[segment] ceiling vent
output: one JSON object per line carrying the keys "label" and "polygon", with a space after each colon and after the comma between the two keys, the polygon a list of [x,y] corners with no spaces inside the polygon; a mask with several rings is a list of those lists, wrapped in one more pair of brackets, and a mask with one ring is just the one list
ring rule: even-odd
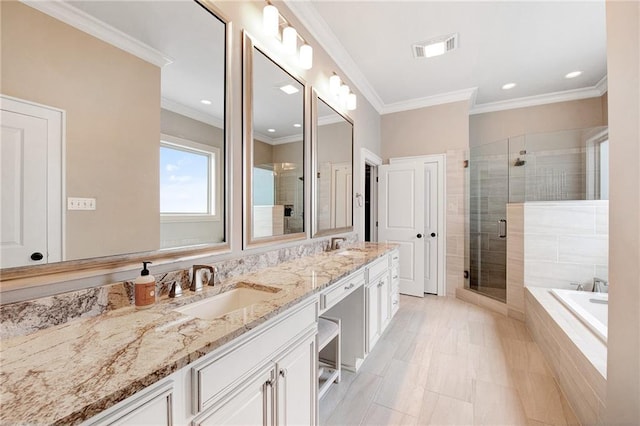
{"label": "ceiling vent", "polygon": [[458,48],[458,33],[448,35],[438,37],[427,41],[415,43],[412,46],[413,54],[414,58],[427,58],[441,55]]}

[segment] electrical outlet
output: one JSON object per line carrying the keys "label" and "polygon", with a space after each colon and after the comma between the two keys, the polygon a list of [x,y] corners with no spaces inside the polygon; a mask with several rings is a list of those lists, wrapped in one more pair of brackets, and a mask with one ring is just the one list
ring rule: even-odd
{"label": "electrical outlet", "polygon": [[67,210],[96,210],[96,198],[88,198],[68,197]]}

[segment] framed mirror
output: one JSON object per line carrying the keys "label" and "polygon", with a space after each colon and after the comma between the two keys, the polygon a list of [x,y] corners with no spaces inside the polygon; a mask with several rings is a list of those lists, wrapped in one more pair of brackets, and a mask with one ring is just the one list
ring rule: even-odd
{"label": "framed mirror", "polygon": [[250,37],[245,32],[244,41],[244,79],[243,83],[245,120],[244,139],[244,156],[245,199],[244,206],[245,234],[244,245],[248,247],[279,241],[306,238],[305,225],[305,137],[305,84],[287,71],[254,45]]}
{"label": "framed mirror", "polygon": [[314,101],[314,116],[315,123],[312,140],[312,162],[314,181],[313,188],[314,236],[320,236],[351,231],[353,226],[353,124],[350,118],[340,114],[325,101],[316,95]]}
{"label": "framed mirror", "polygon": [[[3,247],[11,246],[17,254],[2,255],[2,279],[70,270],[145,258],[155,258],[228,249],[225,165],[227,161],[228,118],[226,111],[228,92],[226,81],[229,65],[230,25],[208,1],[181,0],[166,2],[122,1],[114,2],[84,1],[2,2],[2,88],[3,140],[10,119],[24,107],[33,111],[34,122],[18,124],[38,128],[38,109],[59,114],[58,141],[59,158],[38,158],[51,168],[58,168],[58,177],[29,175],[24,179],[38,182],[22,191],[9,191],[12,198],[2,205],[2,231],[45,227],[44,239],[4,241],[20,232],[3,233]],[[11,156],[16,174],[2,180],[2,190],[24,183],[17,172],[31,157]],[[2,145],[3,169],[10,149],[26,141],[17,136]],[[52,187],[58,192],[54,204],[30,204],[32,200],[50,197]],[[5,215],[5,209],[11,209],[18,214]],[[44,258],[37,260],[33,253],[42,253]]]}

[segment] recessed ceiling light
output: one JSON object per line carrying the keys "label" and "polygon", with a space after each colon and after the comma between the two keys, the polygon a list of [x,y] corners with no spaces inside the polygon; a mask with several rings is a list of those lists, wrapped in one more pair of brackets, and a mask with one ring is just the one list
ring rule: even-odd
{"label": "recessed ceiling light", "polygon": [[281,86],[280,89],[281,90],[287,94],[291,95],[292,94],[296,93],[300,90],[290,84],[286,84],[288,85]]}
{"label": "recessed ceiling light", "polygon": [[292,127],[300,128],[301,126],[301,124],[297,123],[296,123],[292,125],[294,126]]}
{"label": "recessed ceiling light", "polygon": [[276,130],[272,128],[269,128],[267,131],[271,133],[274,133]]}
{"label": "recessed ceiling light", "polygon": [[211,105],[212,103],[212,101],[206,99],[202,99],[200,102],[205,105]]}
{"label": "recessed ceiling light", "polygon": [[565,75],[565,78],[570,79],[580,76],[582,73],[582,71],[574,71]]}
{"label": "recessed ceiling light", "polygon": [[506,83],[508,84],[504,84],[502,87],[503,90],[509,90],[515,87],[516,85],[516,83]]}

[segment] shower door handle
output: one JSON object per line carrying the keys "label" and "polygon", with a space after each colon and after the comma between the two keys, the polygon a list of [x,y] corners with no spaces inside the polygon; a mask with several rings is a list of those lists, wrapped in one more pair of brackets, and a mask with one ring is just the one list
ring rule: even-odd
{"label": "shower door handle", "polygon": [[501,238],[506,238],[506,220],[504,219],[500,219],[502,220],[498,220],[498,237]]}

